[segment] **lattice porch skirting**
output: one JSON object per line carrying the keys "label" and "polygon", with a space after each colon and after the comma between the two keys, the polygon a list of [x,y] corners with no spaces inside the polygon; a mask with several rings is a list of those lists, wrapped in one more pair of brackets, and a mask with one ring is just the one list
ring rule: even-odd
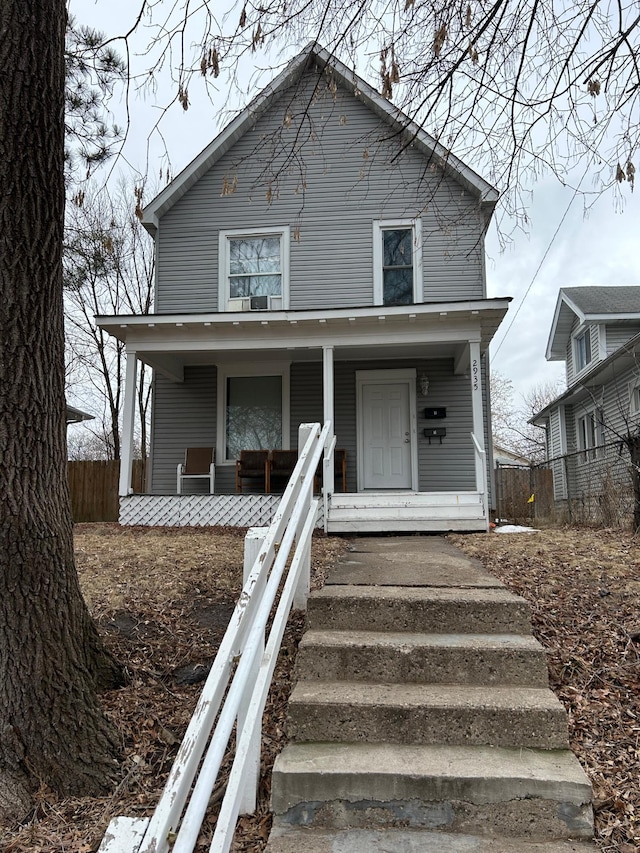
{"label": "lattice porch skirting", "polygon": [[[281,495],[171,495],[167,496],[151,495],[133,495],[120,498],[119,523],[123,525],[162,526],[234,526],[238,527],[269,526],[281,499]],[[322,527],[322,511],[320,511],[317,525]]]}

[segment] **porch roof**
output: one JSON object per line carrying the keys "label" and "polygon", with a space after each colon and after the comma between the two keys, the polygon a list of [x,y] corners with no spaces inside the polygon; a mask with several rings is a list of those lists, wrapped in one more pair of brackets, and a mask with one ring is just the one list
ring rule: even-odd
{"label": "porch roof", "polygon": [[415,304],[407,306],[352,308],[266,312],[242,312],[99,316],[95,320],[102,329],[126,344],[127,350],[169,377],[180,381],[184,365],[213,363],[228,358],[256,358],[256,353],[268,351],[272,357],[278,353],[297,360],[314,360],[320,358],[321,347],[334,346],[336,359],[380,357],[382,347],[386,357],[416,356],[416,350],[424,357],[450,357],[463,360],[469,341],[479,341],[482,353],[486,350],[507,310],[510,297],[479,300]]}

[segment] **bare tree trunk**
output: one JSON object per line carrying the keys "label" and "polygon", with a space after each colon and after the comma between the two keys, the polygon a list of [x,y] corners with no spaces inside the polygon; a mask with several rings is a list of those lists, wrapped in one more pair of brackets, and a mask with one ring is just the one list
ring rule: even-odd
{"label": "bare tree trunk", "polygon": [[0,5],[0,388],[0,648],[0,808],[25,803],[20,794],[43,781],[62,794],[93,794],[103,791],[116,769],[117,740],[96,699],[96,687],[119,679],[119,670],[103,648],[81,596],[73,559],[72,526],[66,472],[66,457],[61,250],[64,206],[63,153],[64,40],[66,9],[65,0],[5,0]]}

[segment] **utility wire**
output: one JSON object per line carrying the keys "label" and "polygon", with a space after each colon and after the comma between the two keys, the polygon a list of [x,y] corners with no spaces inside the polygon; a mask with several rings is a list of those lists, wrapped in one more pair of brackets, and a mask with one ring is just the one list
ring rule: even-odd
{"label": "utility wire", "polygon": [[529,285],[499,344],[496,350],[491,356],[492,360],[496,358],[514,323],[527,298],[528,295],[548,255],[577,195],[581,185],[587,173],[589,166],[588,166],[575,189],[572,196],[562,217],[537,268]]}

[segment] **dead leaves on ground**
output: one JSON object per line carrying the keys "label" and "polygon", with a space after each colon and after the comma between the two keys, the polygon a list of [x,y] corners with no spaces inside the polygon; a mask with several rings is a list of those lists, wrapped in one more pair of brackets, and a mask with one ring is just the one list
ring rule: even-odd
{"label": "dead leaves on ground", "polygon": [[609,530],[565,529],[540,531],[533,534],[454,536],[451,540],[469,554],[480,558],[488,569],[514,591],[530,601],[534,634],[547,650],[550,684],[568,710],[571,745],[593,783],[597,841],[604,853],[628,853],[640,849],[640,642],[635,638],[640,630],[640,541],[625,532]]}
{"label": "dead leaves on ground", "polygon": [[[179,672],[211,665],[242,586],[243,540],[245,531],[229,529],[122,528],[117,525],[90,524],[76,527],[76,559],[82,588],[110,650],[124,666],[130,680],[124,688],[101,695],[102,706],[119,731],[123,756],[119,786],[108,798],[59,798],[44,786],[37,794],[34,810],[22,827],[11,829],[0,827],[0,849],[5,853],[92,853],[97,850],[110,819],[117,815],[140,817],[152,814],[202,688],[202,683],[180,683]],[[264,848],[270,829],[270,770],[285,741],[285,718],[293,664],[304,621],[301,614],[293,614],[286,630],[264,716],[259,800],[256,815],[240,819],[233,849],[238,853],[257,853]],[[312,586],[321,587],[327,569],[346,546],[342,540],[315,537],[312,549]],[[227,757],[204,824],[197,851],[207,851],[232,761]]]}

